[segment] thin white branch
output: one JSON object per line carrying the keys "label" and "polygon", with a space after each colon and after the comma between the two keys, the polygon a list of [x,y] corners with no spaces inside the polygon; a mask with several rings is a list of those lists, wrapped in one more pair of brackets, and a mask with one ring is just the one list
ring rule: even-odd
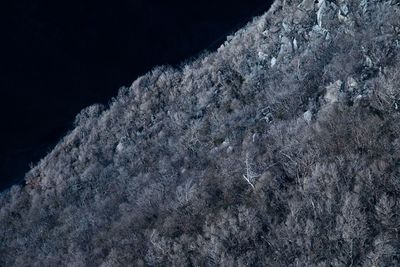
{"label": "thin white branch", "polygon": [[245,162],[246,168],[246,174],[243,175],[243,177],[250,186],[254,189],[255,189],[254,182],[255,182],[255,178],[259,177],[260,175],[256,173],[252,170],[251,165],[249,161],[249,155],[250,154],[246,153],[246,158]]}
{"label": "thin white branch", "polygon": [[250,180],[246,175],[243,175],[243,177],[250,185],[254,190],[255,188],[253,184]]}

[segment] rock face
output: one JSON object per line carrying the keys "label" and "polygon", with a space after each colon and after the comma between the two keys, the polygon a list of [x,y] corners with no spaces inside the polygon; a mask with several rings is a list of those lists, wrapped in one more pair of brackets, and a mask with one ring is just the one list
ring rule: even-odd
{"label": "rock face", "polygon": [[339,94],[342,88],[343,82],[339,80],[327,86],[326,89],[325,100],[329,103],[331,104],[337,102],[339,99]]}
{"label": "rock face", "polygon": [[135,81],[129,88],[123,88],[108,107],[96,105],[83,110],[76,118],[76,126],[53,150],[26,175],[26,186],[16,186],[0,194],[0,266],[336,266],[400,266],[400,245],[398,237],[400,222],[400,177],[398,165],[400,154],[400,66],[399,45],[400,9],[398,1],[341,1],[277,0],[266,14],[257,18],[233,36],[214,53],[204,55],[180,68],[159,67]]}

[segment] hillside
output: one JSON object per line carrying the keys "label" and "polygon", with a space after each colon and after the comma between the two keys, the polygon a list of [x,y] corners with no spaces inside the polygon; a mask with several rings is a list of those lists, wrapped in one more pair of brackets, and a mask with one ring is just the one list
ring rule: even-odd
{"label": "hillside", "polygon": [[226,43],[213,53],[206,53],[175,68],[165,66],[156,68],[120,91],[108,106],[94,105],[84,110],[76,117],[75,126],[44,159],[27,174],[25,186],[16,186],[0,194],[0,266],[396,266],[400,265],[400,242],[398,235],[400,224],[400,62],[400,2],[392,0],[333,1],[323,0],[276,0],[270,10],[227,39]]}

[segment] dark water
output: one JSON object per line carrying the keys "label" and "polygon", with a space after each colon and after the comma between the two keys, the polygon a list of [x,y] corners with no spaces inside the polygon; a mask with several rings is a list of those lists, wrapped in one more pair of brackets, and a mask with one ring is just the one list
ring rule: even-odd
{"label": "dark water", "polygon": [[24,174],[29,168],[29,164],[36,162],[45,155],[72,125],[74,117],[82,108],[94,103],[107,103],[111,97],[115,96],[120,86],[128,86],[139,76],[145,73],[155,65],[168,64],[173,65],[206,49],[212,50],[218,47],[225,39],[226,35],[241,27],[253,17],[266,11],[270,5],[269,1],[257,0],[172,1],[164,0],[77,1],[14,0],[0,6],[1,24],[0,41],[1,45],[0,54],[0,118],[1,122],[0,149],[0,190],[22,181]]}

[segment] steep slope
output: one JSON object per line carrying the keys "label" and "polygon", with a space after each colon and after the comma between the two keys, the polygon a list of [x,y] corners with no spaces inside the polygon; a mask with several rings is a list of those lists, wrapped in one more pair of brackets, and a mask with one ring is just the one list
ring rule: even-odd
{"label": "steep slope", "polygon": [[7,266],[252,266],[395,266],[400,264],[400,243],[398,237],[400,222],[400,180],[399,176],[400,142],[400,75],[399,70],[400,26],[398,1],[351,1],[277,0],[269,11],[232,36],[214,53],[205,55],[183,64],[181,68],[159,67],[136,81],[128,88],[122,88],[109,107],[91,106],[77,115],[76,126],[26,177],[26,187],[16,186],[0,194],[0,266]]}

